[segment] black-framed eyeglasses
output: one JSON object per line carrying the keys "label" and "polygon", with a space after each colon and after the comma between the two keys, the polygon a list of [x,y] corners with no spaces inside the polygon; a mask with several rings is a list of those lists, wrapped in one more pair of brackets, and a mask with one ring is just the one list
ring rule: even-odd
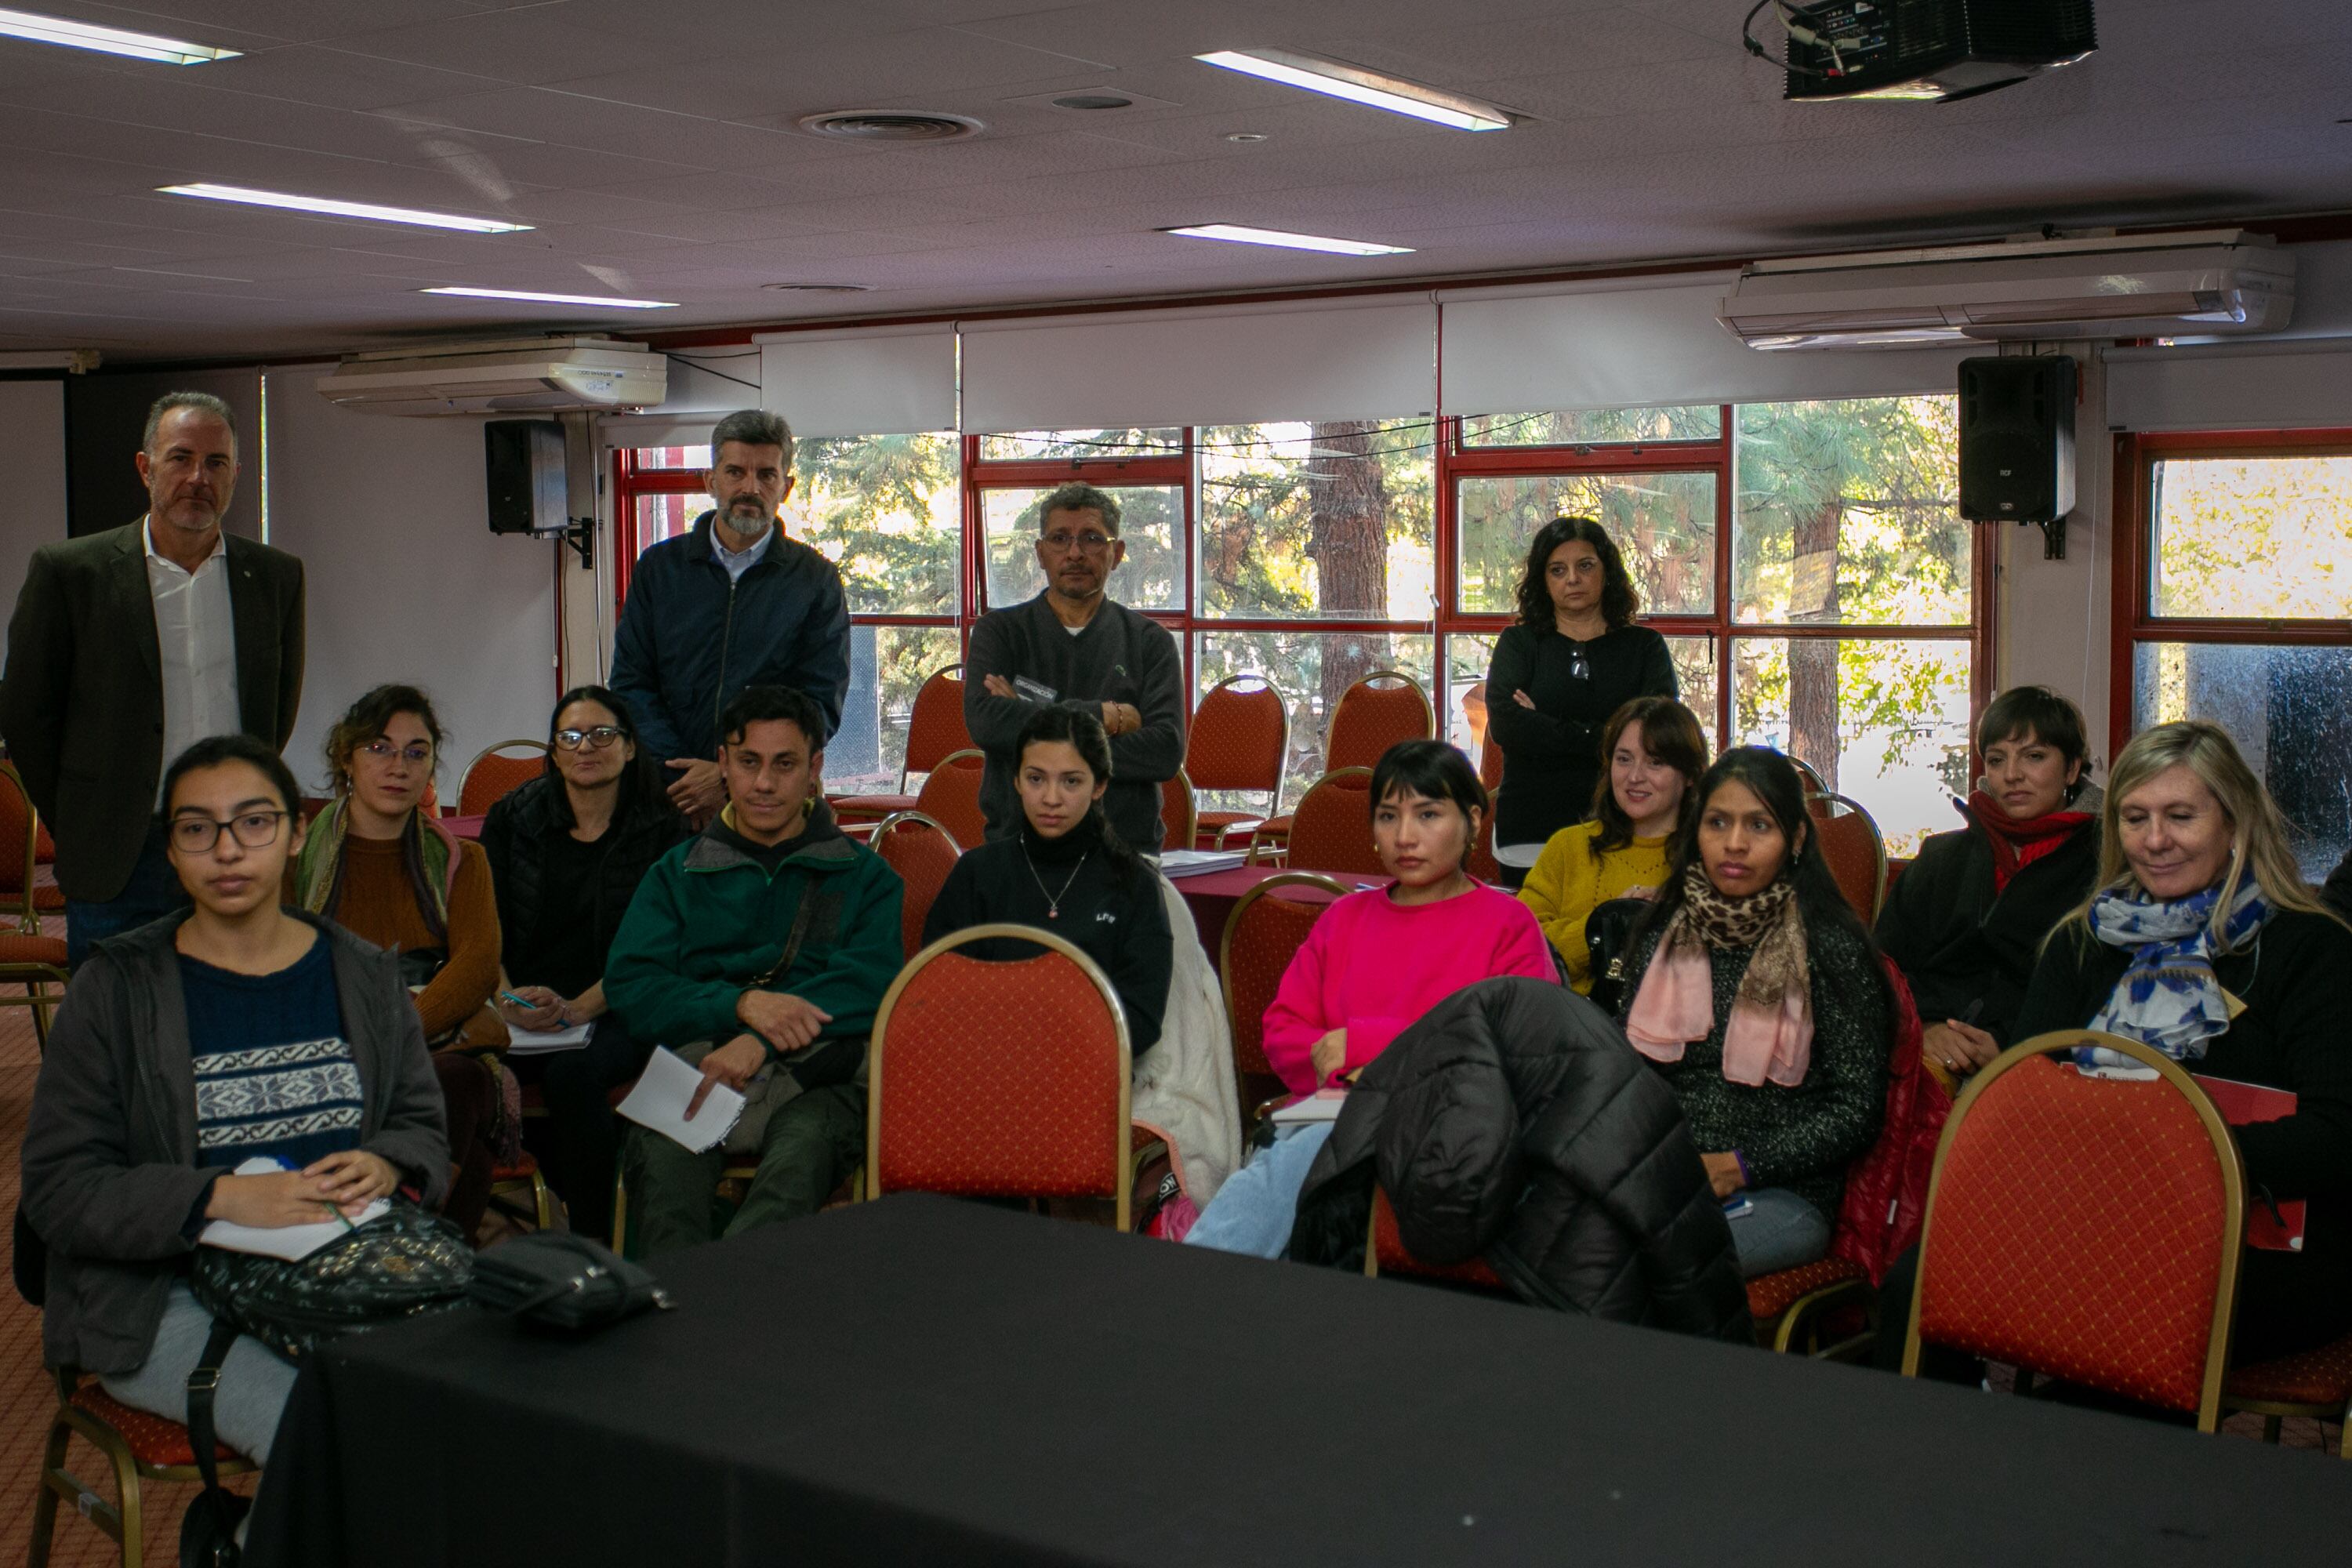
{"label": "black-framed eyeglasses", "polygon": [[205,816],[176,816],[168,826],[172,847],[186,854],[203,854],[212,851],[224,829],[229,832],[236,845],[247,849],[260,849],[274,844],[289,814],[283,810],[245,812],[226,823]]}
{"label": "black-framed eyeglasses", "polygon": [[1055,553],[1066,553],[1075,546],[1092,555],[1103,552],[1112,542],[1111,536],[1092,530],[1078,533],[1058,531],[1041,536],[1041,542]]}
{"label": "black-framed eyeglasses", "polygon": [[387,738],[381,737],[360,747],[361,752],[380,763],[387,763],[396,758],[403,758],[411,765],[421,766],[429,763],[434,755],[431,744],[425,742],[414,742],[404,747],[396,745]]}
{"label": "black-framed eyeglasses", "polygon": [[605,749],[623,737],[624,731],[616,726],[601,725],[587,729],[566,729],[557,731],[554,738],[557,747],[566,751],[578,751],[583,744],[595,749]]}

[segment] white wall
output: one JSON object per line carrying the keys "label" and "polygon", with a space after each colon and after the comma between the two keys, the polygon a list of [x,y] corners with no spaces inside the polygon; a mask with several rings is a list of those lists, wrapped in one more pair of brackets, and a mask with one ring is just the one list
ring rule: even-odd
{"label": "white wall", "polygon": [[352,700],[375,684],[396,679],[420,685],[432,697],[449,740],[438,780],[443,800],[453,800],[464,765],[482,748],[509,738],[541,736],[557,687],[555,542],[488,532],[481,419],[414,418],[351,413],[326,403],[314,389],[323,365],[271,370],[267,378],[272,544],[304,558],[308,587],[307,680],[289,762],[308,788],[324,782],[323,734]]}
{"label": "white wall", "polygon": [[0,507],[0,616],[14,610],[31,554],[40,544],[67,539],[67,460],[62,381],[49,380],[0,381],[0,442],[13,456],[10,491],[5,507]]}

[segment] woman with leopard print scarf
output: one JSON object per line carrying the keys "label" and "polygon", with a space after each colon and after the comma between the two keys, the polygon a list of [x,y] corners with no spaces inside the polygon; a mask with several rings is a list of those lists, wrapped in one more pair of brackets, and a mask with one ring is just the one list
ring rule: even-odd
{"label": "woman with leopard print scarf", "polygon": [[1698,784],[1699,809],[1674,843],[1672,872],[1630,945],[1623,1023],[1629,1040],[1674,1088],[1727,1215],[1744,1272],[1751,1278],[1814,1260],[1826,1252],[1848,1165],[1870,1147],[1882,1119],[1894,1010],[1881,960],[1868,932],[1842,895],[1813,843],[1798,773],[1780,752],[1751,746],[1725,752]]}

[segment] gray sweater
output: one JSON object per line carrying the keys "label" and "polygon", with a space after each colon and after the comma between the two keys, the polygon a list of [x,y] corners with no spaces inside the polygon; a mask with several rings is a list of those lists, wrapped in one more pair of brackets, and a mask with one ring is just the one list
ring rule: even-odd
{"label": "gray sweater", "polygon": [[[189,1222],[200,1195],[225,1169],[197,1165],[194,1068],[174,942],[179,919],[166,919],[99,943],[73,980],[43,1058],[21,1153],[22,1214],[48,1247],[44,1331],[44,1362],[106,1374],[133,1371],[149,1355],[170,1286],[194,1247]],[[416,1011],[399,976],[396,958],[331,923],[304,915],[329,941],[344,1030],[362,1088],[362,1146],[385,1159],[433,1205],[448,1184],[449,1156],[443,1101]]]}
{"label": "gray sweater", "polygon": [[1135,706],[1142,716],[1141,729],[1110,738],[1113,778],[1101,807],[1110,825],[1131,847],[1153,854],[1161,847],[1161,785],[1181,769],[1186,739],[1182,660],[1169,631],[1136,611],[1107,599],[1076,637],[1065,628],[1042,594],[1029,602],[985,615],[973,627],[964,677],[964,710],[969,732],[987,755],[981,797],[991,841],[1013,836],[1021,824],[1014,748],[1023,725],[1045,705],[1036,700],[992,697],[982,684],[988,675],[1026,678],[1066,702],[1121,702]]}

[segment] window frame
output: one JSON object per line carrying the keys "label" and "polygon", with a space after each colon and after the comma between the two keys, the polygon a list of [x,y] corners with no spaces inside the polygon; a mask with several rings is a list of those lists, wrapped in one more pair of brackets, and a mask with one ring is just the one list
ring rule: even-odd
{"label": "window frame", "polygon": [[2153,574],[2156,554],[2153,471],[2156,462],[2168,459],[2352,455],[2352,427],[2119,433],[2116,437],[2113,511],[2116,539],[2112,585],[2108,757],[2117,755],[2132,735],[2138,647],[2144,643],[2186,643],[2231,646],[2305,647],[2352,647],[2352,619],[2158,616],[2154,612]]}

